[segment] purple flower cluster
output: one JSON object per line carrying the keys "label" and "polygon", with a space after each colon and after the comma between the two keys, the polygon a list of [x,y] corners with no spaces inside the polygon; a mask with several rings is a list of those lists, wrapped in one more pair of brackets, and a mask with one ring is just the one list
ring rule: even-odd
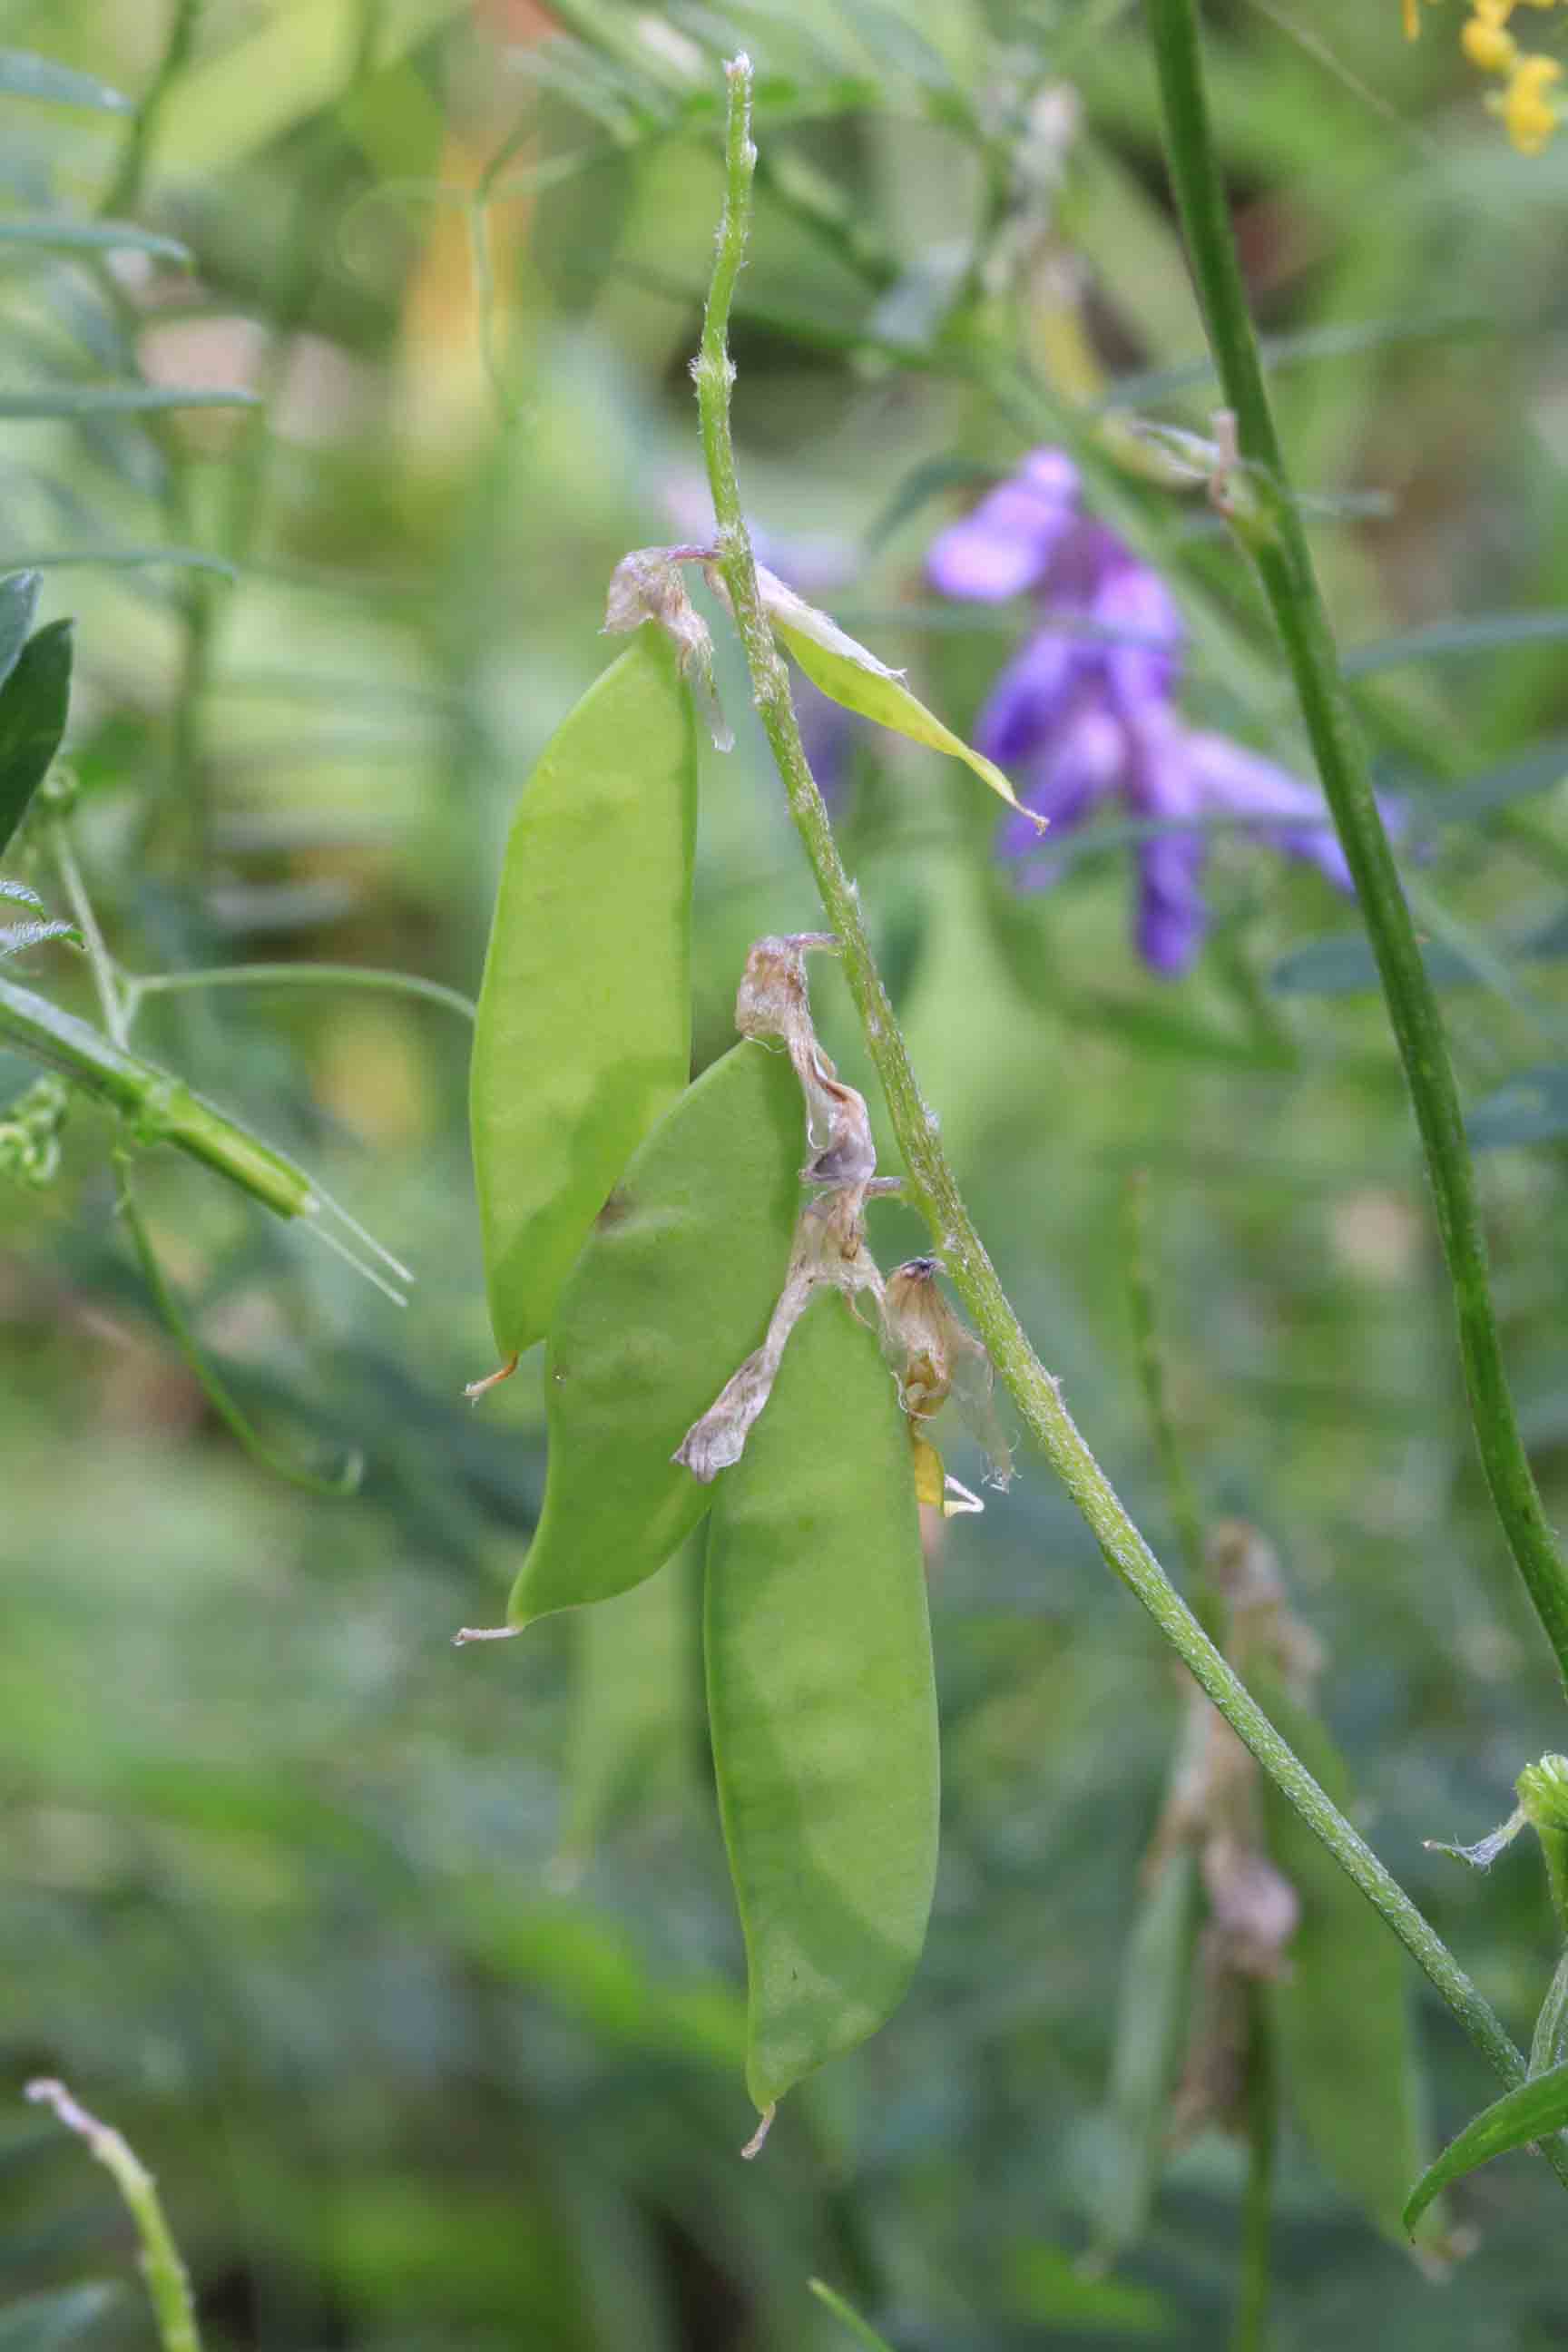
{"label": "purple flower cluster", "polygon": [[[1138,848],[1137,945],[1147,964],[1164,976],[1186,971],[1198,952],[1209,918],[1202,887],[1208,844],[1201,821],[1212,814],[1241,819],[1279,851],[1313,863],[1342,889],[1351,878],[1319,793],[1272,762],[1221,735],[1188,729],[1175,707],[1185,630],[1161,577],[1082,509],[1079,471],[1064,454],[1048,448],[1031,452],[1018,472],[936,539],[927,558],[930,580],[946,595],[992,604],[1031,593],[1048,614],[998,678],[976,727],[977,746],[1013,776],[1022,800],[1060,832],[1080,824],[1100,803],[1117,798],[1134,819],[1192,828],[1152,836]],[[1020,879],[1036,887],[1055,878],[1056,866],[1028,819],[1012,816],[1001,835],[1002,853],[1020,861]]]}

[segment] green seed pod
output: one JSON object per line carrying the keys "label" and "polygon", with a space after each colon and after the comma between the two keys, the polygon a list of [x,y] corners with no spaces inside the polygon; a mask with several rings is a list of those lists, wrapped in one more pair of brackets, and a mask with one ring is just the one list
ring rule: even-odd
{"label": "green seed pod", "polygon": [[472,1147],[492,1325],[502,1357],[512,1358],[544,1335],[566,1276],[633,1150],[685,1087],[689,1072],[689,937],[697,762],[690,705],[668,643],[646,629],[581,698],[546,747],[522,795],[506,850],[479,1003],[469,1087]]}
{"label": "green seed pod", "polygon": [[543,1513],[510,1600],[509,1622],[517,1627],[554,1610],[613,1597],[654,1573],[705,1516],[713,1494],[670,1457],[740,1360],[761,1343],[786,1274],[798,1202],[804,1123],[799,1091],[786,1056],[744,1042],[703,1075],[646,1139],[606,1203],[563,1292],[545,1358],[550,1451]]}
{"label": "green seed pod", "polygon": [[872,2034],[903,1997],[922,1947],[935,1876],[938,1815],[937,1718],[922,1559],[908,1438],[895,1388],[873,1337],[836,1292],[814,1302],[789,1340],[773,1394],[740,1462],[719,1482],[708,1544],[705,1647],[710,1715],[722,1822],[746,1947],[749,1980],[748,2087],[763,2116],[800,2077]]}

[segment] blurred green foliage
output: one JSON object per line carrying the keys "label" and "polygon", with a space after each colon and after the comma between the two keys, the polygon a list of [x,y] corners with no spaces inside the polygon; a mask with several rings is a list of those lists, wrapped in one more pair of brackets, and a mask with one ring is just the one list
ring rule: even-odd
{"label": "blurred green foliage", "polygon": [[[235,1449],[154,1317],[115,1217],[101,1115],[73,1108],[53,1186],[0,1189],[5,2344],[144,2345],[125,2231],[100,2179],[19,2095],[28,2075],[57,2072],[125,2129],[159,2176],[217,2345],[321,2352],[825,2352],[851,2339],[807,2280],[819,2273],[904,2352],[1221,2340],[1231,2300],[1240,2151],[1208,2134],[1175,2158],[1148,2239],[1100,2280],[1077,2264],[1090,2236],[1115,2025],[1113,1988],[1178,1725],[1180,1694],[1152,1633],[1110,1580],[1063,1495],[1021,1460],[1007,1497],[949,1532],[931,1584],[945,1757],[944,1856],[926,1957],[892,2026],[802,2094],[743,2168],[741,1965],[700,1727],[695,1597],[687,1562],[609,1605],[591,1639],[574,1618],[455,1655],[446,1637],[500,1610],[542,1483],[543,1414],[536,1361],[476,1413],[459,1394],[491,1362],[464,1129],[467,1035],[447,1008],[284,982],[148,997],[136,1041],[306,1163],[418,1275],[405,1312],[318,1247],[166,1154],[140,1191],[169,1275],[246,1410],[282,1443],[363,1449],[368,1469],[353,1502],[314,1501],[271,1482]],[[682,536],[696,469],[688,362],[712,250],[717,58],[744,39],[759,61],[759,229],[735,320],[738,422],[749,501],[768,531],[824,543],[839,571],[831,602],[956,727],[967,727],[1020,617],[921,605],[921,551],[957,499],[1036,440],[1071,438],[1191,603],[1189,709],[1298,759],[1288,701],[1239,563],[1201,513],[1127,470],[1075,405],[1091,353],[1098,394],[1202,426],[1210,382],[1156,159],[1152,79],[1134,12],[1112,0],[209,0],[205,9],[16,0],[5,36],[86,83],[0,68],[3,198],[17,217],[93,218],[104,204],[193,256],[0,242],[0,570],[43,570],[39,619],[74,618],[77,845],[110,945],[154,974],[239,961],[392,966],[473,993],[509,814],[533,755],[599,666],[603,590],[626,548]],[[1323,1707],[1352,1762],[1363,1826],[1527,2041],[1554,1958],[1545,1891],[1520,1849],[1489,1880],[1423,1851],[1507,1811],[1520,1766],[1561,1741],[1556,1694],[1473,1468],[1436,1250],[1380,1005],[1355,992],[1354,916],[1314,877],[1218,844],[1218,923],[1198,973],[1161,986],[1127,944],[1125,843],[1075,843],[1064,879],[1016,902],[989,865],[992,818],[950,762],[862,740],[842,811],[855,869],[929,1097],[1005,1283],[1139,1521],[1174,1553],[1131,1350],[1121,1199],[1148,1170],[1170,1403],[1204,1510],[1255,1520],[1283,1553],[1295,1606],[1325,1641]],[[1249,4],[1212,11],[1216,100],[1283,423],[1386,780],[1430,846],[1414,871],[1472,1103],[1532,1071],[1534,1126],[1497,1128],[1482,1165],[1510,1357],[1549,1509],[1568,1516],[1562,1122],[1568,600],[1561,225],[1568,147],[1521,162],[1486,115],[1447,43],[1397,38],[1397,9],[1328,0],[1307,12]],[[1358,2219],[1287,2129],[1276,2224],[1279,2347],[1531,2352],[1562,2339],[1559,2193],[1519,2157],[1477,2176],[1455,2200],[1479,2248],[1443,2284]],[[703,755],[695,1039],[700,1066],[729,1044],[736,974],[761,932],[812,927],[809,881],[722,646],[742,743]],[[1493,2095],[1446,2015],[1421,2000],[1431,2106],[1445,2132]],[[90,1017],[87,977],[68,946],[44,945],[26,983]],[[847,1078],[868,1076],[834,979],[817,1001]],[[55,909],[56,885],[37,828],[7,862]],[[157,101],[139,116],[79,101],[105,86]],[[149,406],[149,387],[197,387],[219,404]],[[35,1074],[0,1059],[0,1108]]]}

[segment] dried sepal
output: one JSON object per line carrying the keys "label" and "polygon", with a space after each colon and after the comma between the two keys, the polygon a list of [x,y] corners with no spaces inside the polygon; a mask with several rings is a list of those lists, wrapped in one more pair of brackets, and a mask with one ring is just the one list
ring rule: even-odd
{"label": "dried sepal", "polygon": [[616,566],[610,579],[602,634],[629,634],[650,620],[668,635],[677,649],[679,671],[688,683],[718,751],[732,750],[735,740],[720,702],[714,673],[712,638],[707,625],[691,603],[680,566],[702,553],[700,550],[682,547],[649,547],[630,551]]}
{"label": "dried sepal", "polygon": [[[889,1277],[885,1294],[884,1328],[905,1411],[913,1425],[931,1419],[951,1400],[985,1456],[985,1483],[1005,1491],[1014,1475],[1010,1448],[1002,1432],[994,1403],[994,1368],[983,1342],[966,1328],[939,1286],[940,1260],[929,1255],[906,1261]],[[970,1496],[964,1508],[984,1507]]]}

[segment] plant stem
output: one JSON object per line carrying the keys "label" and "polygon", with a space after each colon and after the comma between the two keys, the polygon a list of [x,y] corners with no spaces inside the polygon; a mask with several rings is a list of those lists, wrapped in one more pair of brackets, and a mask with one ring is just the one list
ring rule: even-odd
{"label": "plant stem", "polygon": [[117,1204],[121,1219],[129,1234],[144,1278],[161,1317],[208,1402],[242,1449],[262,1467],[301,1491],[332,1499],[353,1496],[363,1484],[364,1459],[357,1449],[349,1449],[339,1471],[330,1475],[311,1471],[269,1444],[251,1423],[226,1382],[219,1377],[162,1265],[132,1186],[131,1153],[122,1149],[115,1153]]}
{"label": "plant stem", "polygon": [[[743,55],[730,62],[726,192],[700,350],[693,369],[722,572],[750,670],[754,697],[827,918],[841,944],[843,965],[905,1163],[907,1197],[924,1219],[968,1312],[1026,1427],[1089,1524],[1109,1565],[1135,1595],[1262,1767],[1399,1937],[1506,2084],[1523,2080],[1524,2061],[1486,2000],[1412,1902],[1281,1738],[1176,1592],[1073,1423],[1057,1381],[1037,1359],[963,1202],[940,1139],[939,1122],[924,1103],[862,921],[858,891],[842,866],[826,812],[804,751],[785,671],[763,606],[738,488],[730,420],[732,368],[726,347],[726,320],[747,237],[754,152],[750,135],[751,67]],[[1568,2160],[1549,2148],[1548,2160],[1568,2186]]]}
{"label": "plant stem", "polygon": [[1138,1372],[1166,1489],[1166,1499],[1196,1610],[1206,1629],[1217,1638],[1219,1612],[1207,1584],[1200,1510],[1170,1412],[1164,1355],[1161,1341],[1151,1262],[1149,1230],[1149,1180],[1146,1171],[1138,1171],[1129,1179],[1126,1191],[1126,1278]]}
{"label": "plant stem", "polygon": [[1271,2210],[1278,2130],[1279,2093],[1272,2021],[1267,1987],[1255,1978],[1247,1981],[1247,2031],[1246,2117],[1248,2164],[1242,2211],[1242,2236],[1238,2263],[1237,2299],[1231,2336],[1231,2352],[1266,2352],[1271,2276]]}
{"label": "plant stem", "polygon": [[0,1037],[28,1057],[57,1071],[123,1116],[139,1143],[169,1143],[222,1174],[281,1217],[313,1216],[320,1205],[319,1194],[302,1170],[232,1122],[166,1072],[123,1049],[100,1030],[8,980],[0,979]]}
{"label": "plant stem", "polygon": [[26,2096],[32,2102],[50,2105],[62,2124],[83,2138],[91,2154],[110,2171],[132,2219],[142,2248],[141,2259],[163,2352],[201,2352],[199,2330],[190,2281],[157,2195],[155,2181],[121,2134],[81,2108],[62,2082],[40,2078],[26,2084]]}
{"label": "plant stem", "polygon": [[132,120],[115,174],[101,201],[100,213],[106,218],[132,219],[140,204],[159,121],[163,108],[192,52],[204,0],[173,0],[167,33],[153,77]]}
{"label": "plant stem", "polygon": [[334,988],[406,995],[437,1004],[471,1023],[478,1017],[474,1002],[458,991],[420,975],[377,968],[347,965],[277,962],[256,962],[125,977],[122,982],[132,1018],[142,1000],[148,996],[205,991],[214,988],[296,986]]}
{"label": "plant stem", "polygon": [[1500,1521],[1565,1683],[1568,1679],[1568,1576],[1543,1510],[1517,1422],[1501,1356],[1472,1164],[1443,1025],[1373,793],[1365,750],[1346,688],[1301,518],[1289,484],[1247,299],[1210,121],[1196,0],[1145,0],[1162,93],[1168,164],[1225,397],[1237,420],[1240,456],[1263,509],[1263,529],[1247,530],[1247,539],[1296,689],[1301,715],[1366,922],[1421,1137],[1454,1298],[1469,1406],[1479,1453]]}

